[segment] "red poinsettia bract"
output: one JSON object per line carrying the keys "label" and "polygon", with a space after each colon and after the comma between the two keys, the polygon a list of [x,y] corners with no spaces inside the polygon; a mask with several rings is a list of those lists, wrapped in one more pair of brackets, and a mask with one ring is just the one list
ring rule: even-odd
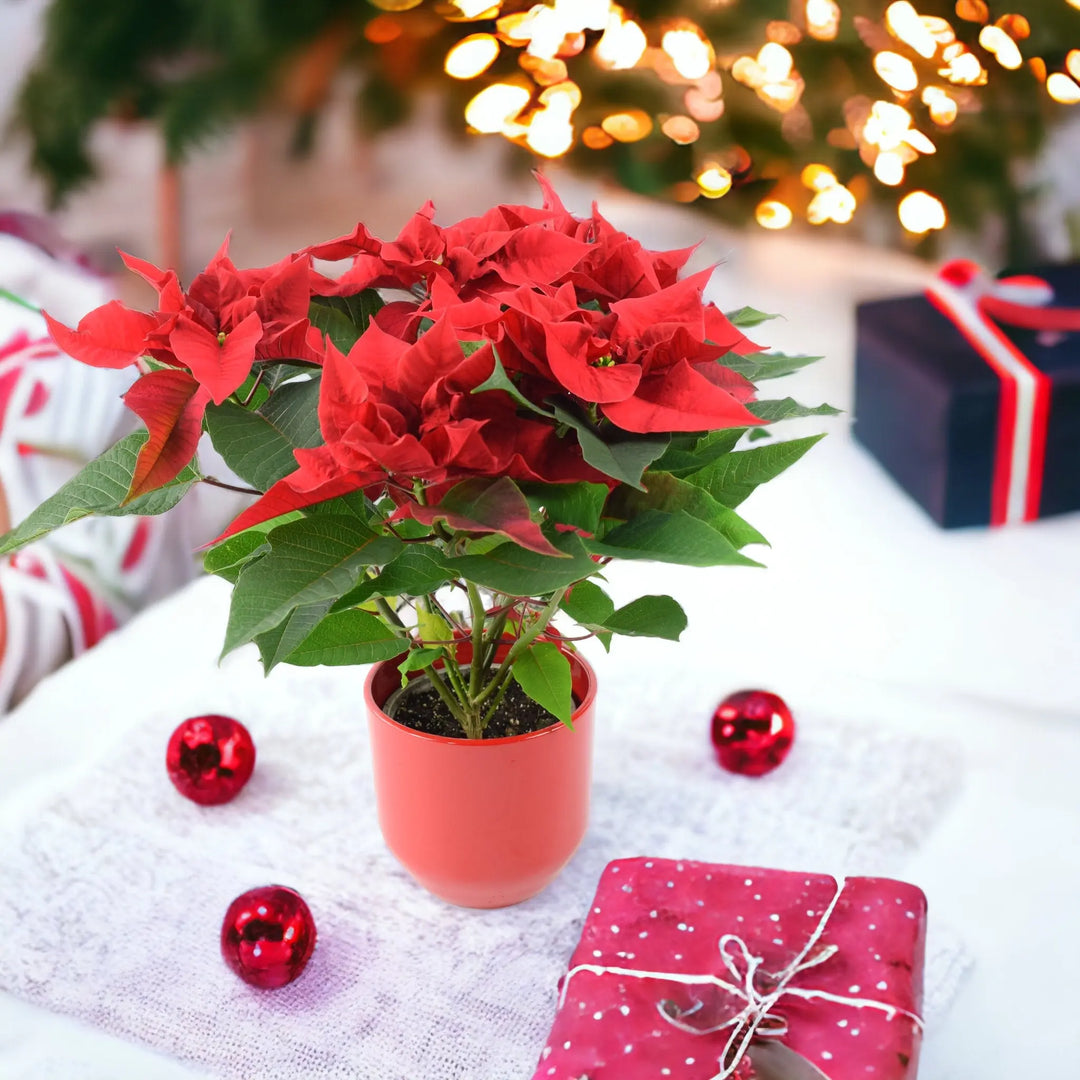
{"label": "red poinsettia bract", "polygon": [[[755,397],[753,384],[718,361],[728,352],[747,353],[758,349],[703,295],[710,271],[679,279],[692,249],[653,253],[609,223],[595,210],[585,219],[570,214],[544,180],[542,207],[505,205],[447,227],[436,225],[431,203],[412,218],[394,241],[383,242],[361,225],[346,236],[305,249],[268,268],[239,270],[228,257],[228,241],[184,292],[175,274],[126,255],[124,261],[159,293],[156,311],[141,314],[114,301],[88,314],[74,331],[49,319],[56,342],[74,357],[94,366],[123,367],[140,361],[144,373],[125,398],[150,432],[137,463],[129,499],[170,481],[192,459],[207,407],[234,396],[259,363],[298,362],[321,367],[318,412],[323,445],[294,451],[298,466],[233,523],[229,532],[350,492],[391,493],[400,514],[423,520],[462,512],[441,501],[457,484],[478,479],[549,483],[619,483],[586,460],[577,433],[588,426],[600,442],[759,424],[746,406]],[[346,355],[310,324],[311,297],[354,298],[369,288],[399,293],[380,307]],[[312,266],[314,258],[350,263],[338,278],[326,277]],[[538,528],[514,537],[535,550],[551,550]]]}
{"label": "red poinsettia bract", "polygon": [[[325,445],[296,453],[299,467],[235,522],[229,533],[350,490],[389,491],[406,514],[418,516],[413,485],[424,486],[428,510],[457,482],[481,476],[560,483],[582,480],[617,483],[585,461],[575,436],[564,429],[554,411],[557,406],[609,427],[616,437],[747,426],[761,423],[745,406],[754,396],[753,384],[717,361],[730,351],[745,353],[758,349],[703,296],[709,271],[681,280],[677,275],[692,251],[650,252],[594,212],[587,220],[571,216],[546,184],[544,207],[499,206],[480,217],[440,229],[429,203],[408,223],[397,240],[383,244],[361,225],[348,235],[307,249],[306,255],[352,263],[338,280],[324,279],[318,291],[347,296],[366,288],[395,287],[421,297],[384,306],[347,356],[328,351],[320,396],[320,422]],[[498,389],[477,390],[492,378],[500,364],[518,395]]]}
{"label": "red poinsettia bract", "polygon": [[271,267],[239,271],[228,257],[228,239],[205,270],[196,277],[184,293],[176,275],[130,255],[122,254],[125,264],[154,287],[158,294],[158,307],[152,314],[134,311],[115,300],[89,312],[74,330],[45,315],[52,337],[65,352],[92,367],[125,368],[149,357],[160,366],[143,374],[124,398],[147,426],[149,436],[140,453],[128,498],[132,499],[175,478],[194,456],[207,403],[221,404],[246,381],[255,362],[288,358],[321,365],[324,341],[308,320],[312,271],[310,258],[296,254]]}

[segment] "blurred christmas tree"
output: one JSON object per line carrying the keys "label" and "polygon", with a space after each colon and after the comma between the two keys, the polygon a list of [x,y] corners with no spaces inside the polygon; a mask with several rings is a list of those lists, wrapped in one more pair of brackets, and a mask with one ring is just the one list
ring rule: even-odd
{"label": "blurred christmas tree", "polygon": [[169,161],[178,162],[205,137],[276,101],[297,112],[302,145],[339,70],[354,66],[364,73],[358,102],[360,122],[374,130],[404,121],[417,90],[435,83],[447,99],[447,121],[457,129],[504,136],[532,156],[570,156],[580,167],[605,171],[631,190],[701,204],[728,220],[781,229],[799,218],[817,224],[870,220],[862,205],[885,205],[892,229],[923,237],[947,224],[973,229],[992,217],[1004,222],[1011,262],[1035,255],[1023,210],[1036,193],[1024,188],[1022,168],[1080,97],[1080,0],[1014,0],[1009,7],[980,0],[899,0],[627,0],[548,0],[544,3],[485,0],[307,0],[303,5],[251,0],[104,0],[90,7],[75,0],[55,0],[48,11],[44,46],[19,98],[16,122],[33,140],[33,161],[58,199],[94,174],[86,143],[93,126],[106,117],[153,118],[161,127]]}

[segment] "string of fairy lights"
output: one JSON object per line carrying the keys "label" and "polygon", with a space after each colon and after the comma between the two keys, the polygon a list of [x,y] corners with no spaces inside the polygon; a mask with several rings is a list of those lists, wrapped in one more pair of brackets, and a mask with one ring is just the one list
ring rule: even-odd
{"label": "string of fairy lights", "polygon": [[[786,134],[808,124],[801,102],[806,86],[791,48],[805,39],[835,41],[846,17],[840,0],[793,0],[790,19],[769,21],[762,45],[754,55],[725,53],[694,20],[681,15],[648,22],[635,16],[631,5],[602,0],[550,0],[527,7],[503,0],[449,0],[435,7],[448,20],[464,24],[484,22],[487,28],[463,35],[445,54],[445,74],[460,81],[480,80],[508,49],[516,55],[519,72],[482,86],[467,104],[463,117],[472,131],[503,137],[547,158],[561,157],[579,143],[594,150],[639,142],[658,130],[676,145],[693,146],[725,113],[725,81],[745,88],[782,117],[781,130]],[[854,21],[881,84],[880,96],[850,95],[827,138],[830,145],[856,151],[878,184],[900,189],[912,164],[937,151],[936,143],[963,114],[980,109],[980,92],[994,76],[994,67],[1014,72],[1026,65],[1051,100],[1065,106],[1080,104],[1080,48],[1069,49],[1060,70],[1050,70],[1044,57],[1023,55],[1032,27],[1025,15],[1007,13],[993,19],[986,0],[956,0],[954,19],[979,25],[979,54],[961,40],[949,18],[922,14],[911,0],[889,3],[880,23],[856,16]],[[799,215],[814,225],[851,222],[859,205],[858,185],[842,183],[827,165],[814,162],[800,170],[801,199],[772,192],[756,205],[756,221],[766,229],[786,229]],[[673,107],[664,113],[621,107],[593,123],[578,124],[584,89],[570,77],[567,61],[582,56],[606,72],[646,71],[669,88]],[[680,201],[723,198],[749,166],[731,154],[702,153],[690,178],[675,184],[671,194]],[[946,227],[949,212],[939,195],[917,188],[897,195],[899,223],[911,234],[922,235]],[[367,25],[370,41],[392,33],[395,14],[419,6],[422,0],[370,0],[386,13]],[[1080,10],[1080,0],[1044,0],[1067,4]],[[714,6],[727,6],[735,0],[707,0]]]}

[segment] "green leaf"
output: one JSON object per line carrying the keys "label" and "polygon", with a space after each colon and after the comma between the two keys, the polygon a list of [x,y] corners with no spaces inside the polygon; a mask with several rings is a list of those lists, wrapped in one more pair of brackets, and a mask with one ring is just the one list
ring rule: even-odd
{"label": "green leaf", "polygon": [[0,555],[9,553],[37,540],[58,528],[94,514],[105,516],[156,515],[166,512],[178,503],[201,476],[195,461],[185,467],[176,478],[160,488],[125,504],[139,451],[147,438],[147,431],[139,431],[127,436],[90,463],[31,513],[16,527],[0,538]]}
{"label": "green leaf", "polygon": [[652,465],[652,471],[667,472],[676,476],[682,477],[701,468],[734,449],[746,428],[719,429],[702,435],[674,435],[668,450]]}
{"label": "green leaf", "polygon": [[423,642],[443,642],[453,640],[453,631],[449,624],[436,612],[427,610],[424,606],[418,606],[416,611],[417,623],[417,629]]}
{"label": "green leaf", "polygon": [[590,580],[576,583],[562,602],[561,609],[583,627],[595,634],[606,650],[610,651],[611,632],[605,628],[604,621],[614,612],[614,604],[602,589]]}
{"label": "green leaf", "polygon": [[683,511],[671,514],[650,510],[614,530],[603,539],[586,541],[587,548],[594,553],[632,560],[651,560],[693,566],[735,565],[760,566],[757,562],[743,555],[721,534],[702,521]]}
{"label": "green leaf", "polygon": [[481,555],[486,554],[505,543],[507,538],[497,533],[492,533],[470,538],[465,541],[463,552],[470,555]]}
{"label": "green leaf", "polygon": [[734,428],[732,429],[723,429],[703,434],[697,441],[694,447],[694,454],[700,460],[710,461],[715,460],[734,449],[746,428]]}
{"label": "green leaf", "polygon": [[687,618],[681,606],[671,597],[664,595],[651,595],[639,598],[620,608],[608,617],[604,625],[614,633],[626,636],[645,636],[677,641],[687,625]]}
{"label": "green leaf", "polygon": [[312,299],[309,310],[309,318],[312,324],[325,334],[341,352],[347,355],[360,336],[360,330],[347,315],[337,308],[329,305],[322,299]]}
{"label": "green leaf", "polygon": [[[726,505],[719,501],[702,485],[696,485],[689,479],[683,480],[665,473],[654,473],[650,471],[644,477],[648,491],[639,492],[624,488],[616,492],[611,501],[609,512],[612,517],[632,521],[647,511],[656,510],[670,514],[682,511],[704,522],[722,535],[737,549],[750,544],[763,544],[768,543],[761,534]],[[720,464],[740,455],[728,454],[708,468],[718,469]]]}
{"label": "green leaf", "polygon": [[[493,346],[494,364],[492,374],[470,392],[474,394],[494,390],[504,391],[519,405],[535,413],[548,418],[553,418],[553,413],[546,411],[525,397],[510,378],[502,364],[497,352]],[[470,344],[478,344],[481,348],[483,343],[462,343],[463,347]]]}
{"label": "green leaf", "polygon": [[615,611],[614,603],[601,587],[589,580],[576,583],[561,604],[562,610],[577,622],[589,628],[606,626],[606,621]]}
{"label": "green leaf", "polygon": [[294,651],[285,658],[285,662],[297,666],[333,665],[333,666],[366,664],[395,658],[408,648],[408,643],[393,633],[390,628],[377,617],[358,608],[328,615]]}
{"label": "green leaf", "polygon": [[[291,364],[287,362],[274,362],[264,368],[263,386],[267,387],[272,392],[302,375],[306,377],[311,376],[312,370],[310,366],[299,364]],[[240,397],[245,396],[241,392]]]}
{"label": "green leaf", "polygon": [[358,490],[313,505],[304,509],[305,516],[335,516],[352,517],[366,526],[372,526],[373,521],[381,524],[381,517],[377,512],[372,502],[364,495],[363,491]]}
{"label": "green leaf", "polygon": [[748,438],[748,442],[757,442],[771,439],[773,437],[771,431],[766,427],[755,427],[749,431]]}
{"label": "green leaf", "polygon": [[[149,372],[164,370],[175,370],[175,365],[158,360],[148,355],[145,355],[140,358],[141,363],[144,364]],[[245,385],[249,380],[253,381],[254,376],[250,376],[245,381]],[[35,311],[40,310],[35,308]]]}
{"label": "green leaf", "polygon": [[793,418],[822,415],[826,416],[839,415],[841,411],[827,404],[811,407],[802,405],[791,398],[755,401],[747,403],[747,409],[756,416],[769,422],[773,422]]}
{"label": "green leaf", "polygon": [[783,377],[793,373],[821,359],[821,356],[791,356],[780,353],[755,353],[744,356],[730,351],[718,361],[721,365],[739,373],[752,382],[756,383],[764,380]]}
{"label": "green leaf", "polygon": [[[424,539],[428,543],[434,544],[434,541],[429,541],[425,539],[434,536],[432,527],[411,518],[399,518],[393,525],[393,534],[407,540],[417,540]],[[379,515],[371,520],[371,526],[378,531],[385,529],[386,521],[390,514],[379,514]],[[506,538],[497,536],[497,542],[503,542]]]}
{"label": "green leaf", "polygon": [[579,538],[574,534],[563,534],[553,540],[554,545],[571,558],[557,558],[543,555],[524,549],[513,543],[504,543],[485,555],[468,555],[446,560],[447,568],[453,573],[484,587],[515,596],[535,596],[545,594],[589,576],[597,569]]}
{"label": "green leaf", "polygon": [[417,545],[408,545],[407,549],[386,565],[377,577],[363,580],[355,588],[335,602],[331,610],[336,611],[357,606],[376,596],[387,597],[391,596],[418,597],[432,593],[453,576],[446,566],[445,559],[439,549],[433,545]]}
{"label": "green leaf", "polygon": [[741,329],[753,327],[780,317],[778,314],[764,313],[747,305],[739,309],[725,313],[726,317],[732,324]]}
{"label": "green leaf", "polygon": [[726,507],[735,507],[748,497],[758,485],[774,478],[805,454],[824,435],[818,435],[805,438],[773,443],[727,455],[704,469],[687,477],[685,483],[702,489]]}
{"label": "green leaf", "polygon": [[224,651],[229,652],[260,634],[277,626],[295,608],[324,601],[333,602],[352,589],[367,566],[385,564],[401,551],[400,542],[393,538],[377,535],[353,518],[333,516],[313,516],[275,528],[268,536],[272,551],[244,569],[234,587]]}
{"label": "green leaf", "polygon": [[319,297],[318,299],[344,312],[359,329],[363,333],[368,327],[372,318],[379,312],[384,305],[383,298],[375,288],[367,288],[358,293],[346,296]]}
{"label": "green leaf", "polygon": [[294,449],[318,446],[322,443],[317,411],[320,379],[286,384],[272,394],[256,412],[229,401],[207,407],[205,421],[213,444],[232,471],[253,487],[264,492],[276,482],[297,469]]}
{"label": "green leaf", "polygon": [[511,672],[514,679],[528,696],[572,730],[573,697],[571,668],[567,658],[554,643],[543,642],[534,645],[520,655],[513,665]]}
{"label": "green leaf", "polygon": [[647,437],[609,443],[604,442],[588,423],[556,405],[553,409],[556,419],[576,431],[584,459],[595,468],[606,475],[637,488],[642,488],[641,477],[648,465],[661,456],[670,442],[667,437]]}
{"label": "green leaf", "polygon": [[279,432],[283,438],[296,447],[308,448],[320,445],[323,441],[317,416],[321,379],[317,376],[302,380],[295,380],[280,387],[259,410],[259,414]]}
{"label": "green leaf", "polygon": [[346,355],[367,328],[371,319],[384,304],[376,289],[368,289],[349,297],[333,296],[326,297],[318,296],[312,298],[309,309],[309,318],[312,324],[328,336],[335,346]]}
{"label": "green leaf", "polygon": [[329,607],[329,601],[321,602],[296,608],[276,627],[256,636],[254,640],[259,650],[264,671],[267,675],[278,664],[284,661],[311,633],[326,615]]}
{"label": "green leaf", "polygon": [[554,523],[574,526],[590,533],[595,533],[599,527],[600,517],[609,493],[606,485],[584,482],[562,484],[522,483],[520,487],[530,506],[536,512],[543,510],[548,520]]}
{"label": "green leaf", "polygon": [[401,683],[403,687],[408,684],[408,673],[415,670],[422,670],[443,656],[445,651],[441,648],[415,648],[409,651],[402,663],[397,666],[402,675]]}
{"label": "green leaf", "polygon": [[206,552],[203,559],[204,570],[208,573],[218,575],[235,584],[243,566],[257,556],[270,550],[265,531],[256,528],[245,531],[233,536]]}

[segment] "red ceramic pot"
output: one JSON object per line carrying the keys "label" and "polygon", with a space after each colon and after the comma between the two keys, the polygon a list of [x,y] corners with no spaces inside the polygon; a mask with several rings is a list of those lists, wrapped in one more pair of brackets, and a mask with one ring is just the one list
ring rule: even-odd
{"label": "red ceramic pot", "polygon": [[537,732],[505,738],[476,740],[441,737],[417,731],[392,720],[380,707],[400,684],[399,660],[386,661],[372,668],[365,685],[379,821],[388,848],[420,884],[438,897],[463,907],[494,908],[519,903],[541,891],[556,877],[578,848],[587,826],[591,773],[596,680],[594,670],[577,654],[570,658],[575,700],[579,703],[573,714],[574,731],[558,723]]}

